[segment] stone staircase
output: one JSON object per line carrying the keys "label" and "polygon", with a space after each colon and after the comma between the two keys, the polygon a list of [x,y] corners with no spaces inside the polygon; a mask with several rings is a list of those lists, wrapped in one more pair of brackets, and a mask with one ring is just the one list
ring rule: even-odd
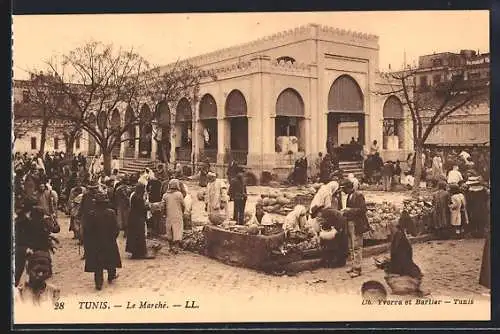
{"label": "stone staircase", "polygon": [[354,174],[356,178],[360,179],[364,175],[363,170],[363,162],[361,161],[340,161],[339,164],[339,168],[344,172],[344,176],[346,176],[350,173]]}
{"label": "stone staircase", "polygon": [[120,171],[129,174],[137,173],[138,172],[142,172],[147,168],[154,168],[154,164],[153,160],[149,159],[124,159],[123,161],[123,165]]}

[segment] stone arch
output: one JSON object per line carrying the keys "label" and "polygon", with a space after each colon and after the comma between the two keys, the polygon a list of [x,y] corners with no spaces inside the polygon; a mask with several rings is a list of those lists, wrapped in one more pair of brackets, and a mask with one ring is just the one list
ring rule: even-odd
{"label": "stone arch", "polygon": [[155,113],[158,123],[158,127],[157,131],[161,132],[155,137],[159,138],[157,154],[158,154],[158,159],[163,162],[169,162],[171,153],[171,114],[170,109],[168,104],[164,99],[156,105],[156,109]]}
{"label": "stone arch", "polygon": [[191,161],[192,151],[192,145],[193,141],[192,130],[193,127],[192,122],[192,109],[191,104],[187,98],[181,98],[178,103],[176,109],[175,121],[176,133],[176,160],[185,161]]}
{"label": "stone arch", "polygon": [[140,130],[139,149],[139,156],[143,158],[151,158],[152,141],[153,131],[151,122],[152,120],[152,114],[150,109],[147,104],[143,104],[140,110],[139,115],[139,126]]}
{"label": "stone arch", "polygon": [[229,124],[229,148],[231,159],[235,160],[239,165],[247,165],[248,147],[249,147],[248,132],[247,103],[242,92],[234,88],[227,96],[225,104],[225,114],[226,120]]}
{"label": "stone arch", "polygon": [[277,99],[276,106],[276,116],[300,117],[304,117],[305,113],[304,102],[299,92],[292,88],[285,88],[279,95]]}
{"label": "stone arch", "polygon": [[393,150],[398,149],[402,149],[404,146],[405,137],[404,118],[404,111],[402,102],[398,97],[391,95],[385,100],[383,107],[383,149]]}
{"label": "stone arch", "polygon": [[330,88],[328,96],[328,110],[331,112],[364,112],[364,95],[360,86],[354,78],[349,75],[345,74],[335,79]]}
{"label": "stone arch", "polygon": [[[275,111],[276,116],[275,119],[275,148],[276,152],[285,152],[283,153],[302,151],[305,149],[305,128],[304,117],[305,113],[304,102],[300,94],[294,88],[285,88],[279,95],[276,102]],[[296,143],[294,137],[299,140]]]}
{"label": "stone arch", "polygon": [[242,92],[234,88],[228,95],[226,99],[225,106],[225,117],[247,117],[247,103],[245,98]]}
{"label": "stone arch", "polygon": [[202,120],[213,119],[217,119],[217,105],[215,100],[213,96],[212,95],[207,93],[201,98],[199,105],[199,119]]}
{"label": "stone arch", "polygon": [[125,136],[127,140],[125,147],[125,151],[124,153],[125,157],[134,157],[135,153],[136,139],[137,134],[136,129],[135,120],[136,116],[134,111],[129,104],[125,110],[124,121],[124,127],[127,127],[127,131],[125,132]]}
{"label": "stone arch", "polygon": [[357,151],[359,151],[359,145],[364,145],[365,137],[364,93],[358,83],[351,75],[343,74],[336,78],[331,85],[328,95],[328,107],[327,130],[328,135],[326,145],[327,152],[335,152],[342,160],[361,159],[361,154],[352,154],[351,150],[346,146],[351,144],[353,137],[356,142]]}
{"label": "stone arch", "polygon": [[117,137],[121,128],[121,116],[119,111],[116,107],[112,112],[109,124],[110,129],[115,133],[113,140],[115,140],[112,151],[112,156],[117,158],[121,156],[120,155],[121,138],[122,137],[118,138]]}
{"label": "stone arch", "polygon": [[[89,133],[88,134],[88,151],[87,155],[92,156],[94,156],[96,153],[96,141],[94,137]],[[96,118],[94,114],[92,112],[88,117],[88,123],[90,127],[96,128],[97,124]]]}
{"label": "stone arch", "polygon": [[200,149],[202,156],[200,160],[208,159],[210,162],[215,163],[217,159],[218,145],[218,132],[217,113],[218,113],[216,101],[212,95],[207,93],[208,94],[203,95],[199,104],[199,118],[200,125],[199,142],[203,144]]}
{"label": "stone arch", "polygon": [[383,107],[383,117],[385,118],[400,119],[404,119],[404,112],[403,105],[399,98],[393,95],[390,95],[386,100]]}

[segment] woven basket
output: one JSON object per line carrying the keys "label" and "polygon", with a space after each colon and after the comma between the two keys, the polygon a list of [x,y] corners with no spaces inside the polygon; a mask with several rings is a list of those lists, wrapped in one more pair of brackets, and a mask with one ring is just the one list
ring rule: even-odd
{"label": "woven basket", "polygon": [[420,290],[420,285],[421,281],[417,279],[408,276],[392,275],[388,275],[384,278],[391,289],[392,293],[398,295],[412,295],[417,294]]}

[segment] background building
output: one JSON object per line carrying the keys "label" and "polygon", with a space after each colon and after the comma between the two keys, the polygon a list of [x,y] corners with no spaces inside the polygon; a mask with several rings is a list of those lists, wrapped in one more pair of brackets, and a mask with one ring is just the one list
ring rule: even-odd
{"label": "background building", "polygon": [[[490,53],[481,54],[472,50],[462,50],[458,53],[447,52],[421,56],[419,60],[419,66],[416,77],[416,85],[418,89],[424,89],[429,86],[436,86],[456,78],[464,79],[463,85],[484,85],[490,81]],[[490,138],[490,102],[488,96],[484,100],[457,111],[437,126],[426,141],[427,146],[458,147],[489,146]]]}

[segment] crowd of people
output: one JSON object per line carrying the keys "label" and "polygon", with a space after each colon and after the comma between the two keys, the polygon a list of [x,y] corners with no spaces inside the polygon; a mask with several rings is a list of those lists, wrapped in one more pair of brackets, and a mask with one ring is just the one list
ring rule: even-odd
{"label": "crowd of people", "polygon": [[[149,167],[141,173],[130,175],[120,173],[115,164],[111,173],[106,173],[103,167],[102,158],[93,158],[88,164],[85,156],[79,154],[70,159],[66,159],[63,153],[53,152],[42,156],[16,153],[13,157],[14,173],[14,197],[16,240],[15,247],[15,284],[18,297],[37,296],[35,303],[43,299],[39,294],[57,290],[47,288],[46,280],[52,275],[51,255],[57,247],[58,241],[56,234],[60,232],[58,217],[61,213],[68,215],[70,220],[69,229],[83,249],[83,257],[86,272],[94,273],[95,286],[99,291],[103,286],[103,270],[108,272],[107,280],[110,284],[118,277],[117,268],[121,268],[121,255],[116,241],[121,230],[126,241],[125,252],[130,253],[132,259],[152,259],[159,247],[148,248],[146,242],[147,235],[153,238],[163,236],[168,240],[171,251],[176,254],[179,249],[183,231],[191,226],[192,199],[186,184],[175,178],[176,173],[159,165],[155,173]],[[26,268],[29,281],[23,283],[20,281]],[[43,261],[43,265],[35,264]]]}
{"label": "crowd of people", "polygon": [[[19,296],[39,296],[42,291],[56,296],[58,290],[54,287],[47,288],[46,280],[52,275],[51,254],[57,246],[58,240],[53,236],[61,230],[57,220],[59,210],[70,217],[69,229],[83,249],[82,258],[85,262],[85,271],[94,274],[95,287],[99,290],[103,288],[104,270],[111,285],[118,277],[117,269],[122,266],[117,240],[121,230],[126,241],[125,252],[130,254],[132,259],[153,259],[157,249],[149,250],[146,241],[147,237],[167,239],[171,253],[178,253],[185,230],[192,228],[192,199],[186,183],[182,181],[182,171],[178,163],[173,171],[160,164],[155,171],[147,168],[142,172],[130,176],[119,172],[119,165],[114,165],[111,173],[105,173],[101,158],[94,158],[89,162],[81,153],[68,160],[63,153],[53,152],[42,156],[16,153],[13,157],[16,224],[15,267],[15,282]],[[361,181],[351,174],[345,177],[339,167],[339,160],[335,153],[319,154],[312,167],[312,179],[323,183],[308,208],[298,204],[285,218],[283,225],[286,236],[302,231],[319,238],[322,247],[324,264],[329,267],[345,266],[350,257],[349,275],[354,278],[361,275],[363,234],[370,229],[364,195],[359,190],[360,182],[382,182],[386,191],[390,190],[393,183],[403,183],[411,171],[404,173],[399,162],[382,161],[378,149],[378,144],[374,142],[364,163],[365,175]],[[469,235],[479,237],[484,235],[489,223],[489,191],[482,177],[477,175],[478,163],[473,162],[469,154],[458,154],[451,165],[437,152],[432,155],[429,171],[425,176],[437,189],[433,197],[433,229],[439,236],[458,237]],[[229,163],[225,179],[219,179],[207,160],[202,163],[199,172],[199,186],[206,187],[205,206],[210,222],[230,217],[229,202],[233,201],[232,219],[238,224],[272,225],[273,220],[258,202],[252,214],[246,211],[248,195],[244,171],[235,161]],[[422,276],[413,263],[411,248],[404,233],[407,215],[402,214],[401,218],[393,227],[393,241],[392,258],[376,264],[392,275],[407,276],[420,282]],[[296,163],[291,179],[297,184],[306,184],[311,178],[307,177],[308,164],[305,158]],[[21,285],[21,278],[25,269],[29,280]],[[423,155],[424,167],[428,162]]]}

